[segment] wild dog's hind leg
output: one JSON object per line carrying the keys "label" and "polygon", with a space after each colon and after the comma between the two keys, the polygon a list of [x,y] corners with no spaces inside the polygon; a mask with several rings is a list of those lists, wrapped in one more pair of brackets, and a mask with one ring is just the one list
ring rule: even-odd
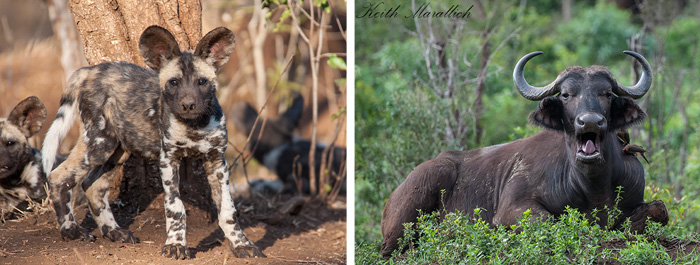
{"label": "wild dog's hind leg", "polygon": [[186,243],[186,213],[184,205],[180,198],[179,187],[179,169],[180,163],[179,159],[174,158],[167,156],[166,151],[162,151],[160,157],[161,178],[164,191],[164,199],[167,237],[166,242],[161,251],[161,255],[176,259],[187,259],[190,257]]}
{"label": "wild dog's hind leg", "polygon": [[223,153],[213,155],[207,158],[204,165],[212,191],[212,198],[214,199],[219,210],[219,224],[230,244],[230,248],[236,257],[240,258],[255,257],[265,257],[265,255],[245,236],[236,219],[236,210],[230,192],[228,167],[226,162]]}
{"label": "wild dog's hind leg", "polygon": [[129,243],[138,243],[139,239],[135,237],[129,230],[123,229],[117,224],[110,208],[108,200],[110,184],[112,178],[119,170],[118,164],[122,162],[128,158],[128,154],[126,154],[122,148],[117,148],[108,161],[103,165],[94,169],[89,173],[88,177],[83,180],[82,187],[85,192],[89,202],[89,207],[93,217],[94,218],[103,237],[107,238],[114,242],[118,241]]}
{"label": "wild dog's hind leg", "polygon": [[[107,161],[113,150],[116,146],[116,142],[106,141],[100,146],[103,152],[95,153],[89,151],[86,143],[82,141],[78,141],[65,162],[55,169],[49,176],[49,180],[52,192],[51,197],[59,226],[62,238],[71,240],[78,239],[91,241],[95,241],[95,237],[90,234],[76,223],[72,207],[73,201],[73,189],[77,183],[82,181],[85,176],[95,167],[102,164]],[[104,151],[111,148],[113,148],[109,151]]]}

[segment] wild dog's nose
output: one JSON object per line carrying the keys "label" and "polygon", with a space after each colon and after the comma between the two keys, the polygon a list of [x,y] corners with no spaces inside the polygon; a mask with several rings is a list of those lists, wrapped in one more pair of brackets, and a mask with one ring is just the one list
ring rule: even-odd
{"label": "wild dog's nose", "polygon": [[196,108],[195,101],[194,99],[190,97],[187,97],[181,100],[181,104],[183,108],[183,111],[190,111],[195,109]]}
{"label": "wild dog's nose", "polygon": [[596,131],[603,130],[607,129],[607,125],[604,117],[599,114],[595,113],[584,113],[586,114],[579,115],[576,119],[576,129],[580,131],[591,132]]}

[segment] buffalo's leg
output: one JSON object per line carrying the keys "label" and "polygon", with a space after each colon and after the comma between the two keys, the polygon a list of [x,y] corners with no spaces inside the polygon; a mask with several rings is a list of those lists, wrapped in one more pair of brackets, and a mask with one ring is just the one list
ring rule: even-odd
{"label": "buffalo's leg", "polygon": [[667,210],[664,203],[659,200],[655,200],[649,203],[644,203],[635,209],[632,213],[630,217],[631,225],[630,230],[639,233],[643,232],[646,227],[646,220],[648,219],[655,222],[661,223],[662,225],[666,225],[669,219]]}
{"label": "buffalo's leg", "polygon": [[404,224],[410,222],[415,223],[417,219],[419,210],[426,214],[441,208],[441,191],[445,190],[445,200],[451,195],[452,189],[455,183],[457,174],[457,167],[455,163],[448,159],[444,158],[437,158],[432,160],[424,162],[413,170],[408,176],[405,181],[394,190],[390,196],[387,202],[383,212],[381,224],[383,237],[383,241],[380,253],[385,257],[390,256],[393,251],[398,248],[398,239],[403,236]]}

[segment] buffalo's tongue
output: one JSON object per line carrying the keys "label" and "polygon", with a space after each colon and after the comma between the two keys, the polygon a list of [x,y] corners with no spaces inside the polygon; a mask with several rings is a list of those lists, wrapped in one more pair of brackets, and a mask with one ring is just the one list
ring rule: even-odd
{"label": "buffalo's tongue", "polygon": [[585,154],[591,154],[595,152],[595,148],[594,144],[591,140],[587,140],[584,151]]}

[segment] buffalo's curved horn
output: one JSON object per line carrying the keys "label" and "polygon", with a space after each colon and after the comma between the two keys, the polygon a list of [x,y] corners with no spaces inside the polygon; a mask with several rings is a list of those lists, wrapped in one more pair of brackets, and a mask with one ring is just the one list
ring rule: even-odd
{"label": "buffalo's curved horn", "polygon": [[544,87],[537,87],[529,85],[525,79],[523,74],[523,70],[525,65],[529,60],[539,55],[544,53],[540,51],[536,51],[528,54],[521,58],[516,65],[513,72],[513,81],[519,93],[524,97],[530,100],[536,101],[544,98],[548,96],[553,95],[559,92],[557,84],[560,80],[560,76],[554,81]]}
{"label": "buffalo's curved horn", "polygon": [[642,73],[640,78],[638,82],[633,86],[629,87],[625,86],[618,82],[616,87],[613,88],[613,92],[619,96],[628,96],[636,99],[640,98],[646,94],[650,88],[652,81],[652,73],[651,68],[649,64],[645,58],[641,55],[635,52],[631,51],[624,51],[624,53],[633,57],[641,64],[642,68]]}

